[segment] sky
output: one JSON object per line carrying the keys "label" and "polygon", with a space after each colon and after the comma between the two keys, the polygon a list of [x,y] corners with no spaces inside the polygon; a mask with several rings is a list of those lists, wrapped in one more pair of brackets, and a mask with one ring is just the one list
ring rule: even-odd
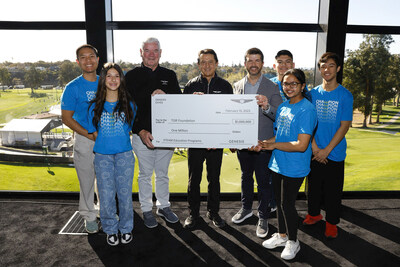
{"label": "sky", "polygon": [[[213,48],[217,53],[221,65],[243,64],[243,55],[248,48],[257,47],[263,51],[265,59],[265,66],[272,66],[276,52],[282,49],[288,49],[293,53],[296,66],[310,68],[314,66],[316,33],[271,32],[249,31],[207,31],[201,30],[183,31],[149,31],[117,30],[114,34],[114,46],[115,60],[136,63],[141,61],[139,51],[142,41],[149,37],[157,37],[161,43],[162,53],[161,62],[192,63],[196,61],[198,51],[205,48]],[[113,0],[113,20],[118,21],[221,21],[273,22],[316,23],[318,18],[318,0],[204,0],[200,1],[184,0],[153,0],[151,6],[148,1],[120,0]],[[75,48],[87,41],[85,31],[34,31],[0,30],[1,37],[0,48],[0,62],[8,61],[15,62],[55,61],[67,59],[75,60]],[[1,11],[0,20],[9,21],[84,21],[84,0],[0,0]],[[397,12],[400,8],[400,0],[350,0],[348,24],[388,25],[400,26],[400,17]],[[346,49],[356,50],[362,40],[362,34],[348,34],[346,40]],[[400,53],[400,36],[396,35],[390,49],[390,53]]]}

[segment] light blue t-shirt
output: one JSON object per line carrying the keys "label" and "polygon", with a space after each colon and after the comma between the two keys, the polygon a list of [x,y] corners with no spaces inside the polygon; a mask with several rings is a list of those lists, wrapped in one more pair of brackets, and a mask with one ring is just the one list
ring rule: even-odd
{"label": "light blue t-shirt", "polygon": [[[275,142],[287,142],[298,141],[298,134],[307,134],[312,136],[317,123],[316,111],[311,102],[304,98],[296,104],[290,104],[288,99],[278,107],[275,124],[276,132]],[[273,150],[269,164],[269,168],[273,171],[288,177],[299,178],[304,178],[310,171],[310,164],[312,152],[311,145],[311,137],[310,142],[305,152],[288,152],[276,149]]]}
{"label": "light blue t-shirt", "polygon": [[[315,139],[318,146],[321,149],[325,148],[330,142],[340,126],[341,121],[352,121],[353,115],[353,96],[347,89],[340,85],[332,91],[325,91],[320,85],[311,90],[312,102],[314,104],[317,111],[318,124],[315,135]],[[339,162],[345,160],[346,156],[347,143],[344,137],[341,142],[332,150],[328,157],[331,160]]]}
{"label": "light blue t-shirt", "polygon": [[89,102],[95,97],[98,85],[99,78],[97,75],[97,80],[94,82],[87,81],[82,75],[69,82],[66,86],[61,98],[61,109],[64,110],[74,111],[73,117],[83,128],[88,129],[88,118],[87,114],[88,112]]}
{"label": "light blue t-shirt", "polygon": [[[94,148],[94,152],[102,154],[115,154],[124,152],[132,150],[129,134],[132,128],[133,122],[129,125],[128,123],[124,122],[125,115],[122,111],[120,118],[113,115],[114,108],[115,108],[118,102],[109,102],[105,101],[104,108],[100,120],[98,130],[98,135],[95,142]],[[88,115],[89,127],[88,132],[92,133],[97,130],[93,124],[94,109],[95,105],[93,103],[90,107]],[[136,112],[131,101],[131,107],[135,117]]]}
{"label": "light blue t-shirt", "polygon": [[288,99],[283,91],[282,85],[280,80],[279,80],[277,76],[270,79],[270,80],[278,85],[279,87],[280,94],[283,102],[285,102],[287,99],[288,101]]}

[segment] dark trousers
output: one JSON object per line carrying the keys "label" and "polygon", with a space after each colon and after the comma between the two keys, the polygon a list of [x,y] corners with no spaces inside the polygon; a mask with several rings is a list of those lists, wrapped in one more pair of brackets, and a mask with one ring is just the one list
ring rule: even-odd
{"label": "dark trousers", "polygon": [[326,221],[332,224],[338,224],[340,220],[341,201],[342,197],[344,180],[344,161],[336,162],[328,159],[328,164],[322,164],[314,160],[311,164],[311,171],[307,178],[306,190],[308,201],[308,213],[312,216],[316,216],[320,214],[320,210],[322,205],[324,206],[326,213]]}
{"label": "dark trousers", "polygon": [[241,197],[242,207],[248,210],[252,209],[254,193],[254,180],[253,176],[255,172],[255,175],[257,183],[258,208],[259,218],[268,219],[270,211],[270,207],[268,205],[272,198],[272,187],[270,183],[271,170],[267,167],[272,153],[271,151],[256,152],[245,150],[238,150],[237,153],[242,173],[241,178]]}
{"label": "dark trousers", "polygon": [[200,200],[200,185],[202,177],[204,159],[206,162],[207,175],[208,185],[207,206],[207,210],[214,214],[219,212],[220,198],[220,182],[219,180],[223,153],[223,149],[209,149],[211,150],[196,148],[188,148],[188,168],[189,172],[188,193],[188,199],[190,214],[194,216],[199,216]]}
{"label": "dark trousers", "polygon": [[282,234],[287,233],[289,240],[297,241],[298,218],[298,214],[296,209],[295,204],[297,198],[298,192],[303,182],[304,178],[293,178],[289,177],[273,172],[272,171],[272,176],[274,192],[277,204],[278,232]]}

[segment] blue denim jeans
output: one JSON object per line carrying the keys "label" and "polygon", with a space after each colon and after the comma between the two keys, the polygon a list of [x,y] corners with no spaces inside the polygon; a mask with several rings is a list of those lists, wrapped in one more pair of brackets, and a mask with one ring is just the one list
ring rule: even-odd
{"label": "blue denim jeans", "polygon": [[[117,234],[119,229],[121,234],[128,233],[132,231],[134,223],[133,218],[132,187],[134,171],[134,166],[135,160],[132,151],[125,152],[112,155],[108,155],[96,153],[94,161],[96,175],[100,198],[100,218],[103,230],[107,234]],[[118,198],[119,216],[119,222],[116,215],[116,194]]]}

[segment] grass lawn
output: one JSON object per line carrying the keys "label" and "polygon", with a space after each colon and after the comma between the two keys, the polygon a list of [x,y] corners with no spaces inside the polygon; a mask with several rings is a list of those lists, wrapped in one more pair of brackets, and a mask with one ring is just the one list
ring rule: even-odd
{"label": "grass lawn", "polygon": [[400,135],[395,135],[373,132],[369,130],[357,129],[351,129],[347,135],[348,145],[348,151],[345,169],[345,190],[357,191],[358,190],[400,190]]}
{"label": "grass lawn", "polygon": [[30,98],[31,89],[11,89],[13,90],[0,91],[0,124],[8,122],[14,119],[33,114],[42,113],[40,112],[48,111],[49,107],[56,104],[61,95],[62,91],[53,89],[49,90],[35,90],[36,93],[41,94],[45,93],[47,95],[45,97],[35,98]]}
{"label": "grass lawn", "polygon": [[[377,112],[373,112],[372,117],[372,124],[368,124],[368,128],[372,129],[381,130],[387,130],[400,132],[400,120],[398,120],[382,128],[383,124],[387,124],[394,116],[400,112],[400,107],[397,107],[388,105],[383,107],[383,110],[380,116],[380,123],[376,123],[377,116]],[[353,126],[357,127],[361,127],[362,126],[362,122],[365,116],[359,113],[355,113],[355,121],[353,121]]]}

